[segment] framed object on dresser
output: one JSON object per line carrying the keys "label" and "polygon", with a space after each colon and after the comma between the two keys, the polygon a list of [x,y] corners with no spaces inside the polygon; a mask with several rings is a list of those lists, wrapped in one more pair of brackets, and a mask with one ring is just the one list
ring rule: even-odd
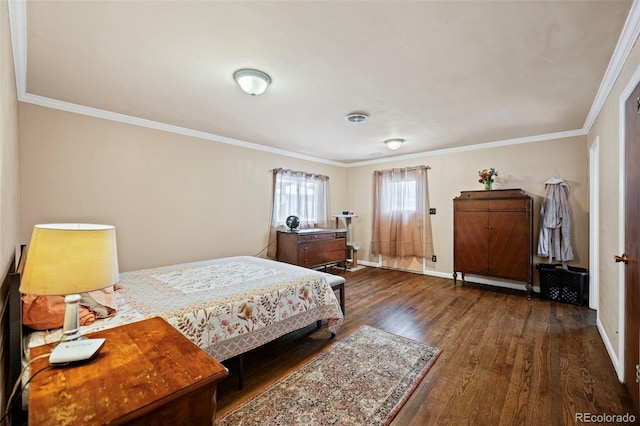
{"label": "framed object on dresser", "polygon": [[533,278],[533,199],[520,189],[506,189],[502,190],[464,191],[454,199],[454,286],[457,281],[457,272],[461,272],[463,281],[465,273],[509,280],[523,282],[529,298],[531,297]]}

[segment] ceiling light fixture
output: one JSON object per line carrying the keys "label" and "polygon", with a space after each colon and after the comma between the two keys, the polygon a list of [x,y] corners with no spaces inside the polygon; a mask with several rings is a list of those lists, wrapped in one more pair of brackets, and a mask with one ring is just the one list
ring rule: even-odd
{"label": "ceiling light fixture", "polygon": [[397,138],[393,138],[395,139],[389,139],[384,141],[388,148],[392,150],[395,150],[401,147],[401,146],[405,141],[405,139]]}
{"label": "ceiling light fixture", "polygon": [[269,75],[261,71],[253,69],[240,69],[233,74],[234,79],[245,92],[252,96],[261,95],[271,83],[271,79]]}

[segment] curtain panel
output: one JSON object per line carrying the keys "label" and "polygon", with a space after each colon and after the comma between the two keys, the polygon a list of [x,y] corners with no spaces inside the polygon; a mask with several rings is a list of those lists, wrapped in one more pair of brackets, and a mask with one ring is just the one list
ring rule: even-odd
{"label": "curtain panel", "polygon": [[277,231],[287,229],[285,221],[288,216],[295,215],[300,219],[300,228],[327,228],[330,221],[330,210],[329,177],[327,176],[283,169],[273,169],[273,202],[267,256],[275,259],[277,248]]}
{"label": "curtain panel", "polygon": [[373,199],[373,214],[371,250],[372,254],[396,257],[412,257],[421,258],[430,257],[434,254],[430,215],[429,210],[427,166],[422,166],[407,168],[400,168],[374,172]]}

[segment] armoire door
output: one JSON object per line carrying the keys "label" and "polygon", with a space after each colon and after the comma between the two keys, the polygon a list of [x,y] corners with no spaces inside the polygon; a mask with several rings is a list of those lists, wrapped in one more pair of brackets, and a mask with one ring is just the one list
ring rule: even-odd
{"label": "armoire door", "polygon": [[488,236],[489,228],[489,215],[488,211],[480,211],[474,208],[474,203],[465,201],[463,210],[456,209],[454,213],[455,228],[454,239],[454,270],[467,273],[488,274],[489,254],[489,240]]}
{"label": "armoire door", "polygon": [[491,211],[490,218],[489,269],[490,274],[503,278],[529,282],[531,277],[531,249],[530,211]]}

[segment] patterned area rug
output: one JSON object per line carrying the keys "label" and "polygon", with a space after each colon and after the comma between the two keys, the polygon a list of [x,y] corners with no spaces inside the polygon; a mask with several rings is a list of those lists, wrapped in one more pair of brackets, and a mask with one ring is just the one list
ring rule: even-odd
{"label": "patterned area rug", "polygon": [[266,390],[216,421],[217,426],[256,425],[388,425],[436,360],[440,350],[409,339],[368,326],[363,326],[347,338],[334,344],[328,349]]}

